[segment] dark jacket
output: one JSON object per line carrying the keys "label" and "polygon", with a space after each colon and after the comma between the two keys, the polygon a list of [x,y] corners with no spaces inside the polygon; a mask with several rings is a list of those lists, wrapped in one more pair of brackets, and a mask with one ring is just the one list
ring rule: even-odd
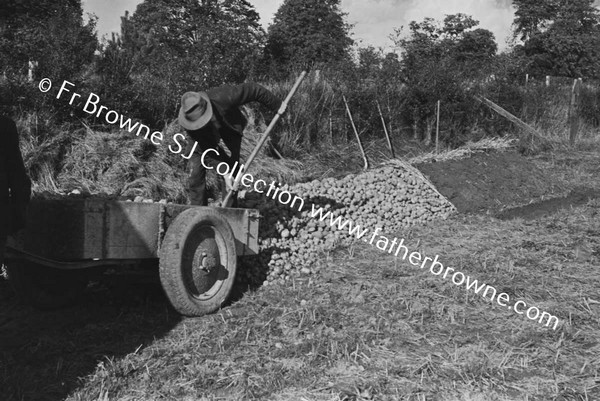
{"label": "dark jacket", "polygon": [[21,227],[24,221],[24,215],[25,209],[29,201],[31,193],[31,183],[26,173],[19,145],[18,135],[15,123],[9,118],[0,116],[0,235],[10,233]]}
{"label": "dark jacket", "polygon": [[[276,113],[280,107],[282,102],[268,90],[259,84],[253,83],[245,83],[234,86],[223,86],[214,88],[207,91],[209,97],[215,113],[219,121],[223,125],[222,129],[227,129],[241,136],[246,125],[247,121],[240,108],[241,105],[257,101]],[[198,140],[210,136],[211,132],[205,132],[213,127],[206,127],[199,130],[190,132],[191,138]]]}

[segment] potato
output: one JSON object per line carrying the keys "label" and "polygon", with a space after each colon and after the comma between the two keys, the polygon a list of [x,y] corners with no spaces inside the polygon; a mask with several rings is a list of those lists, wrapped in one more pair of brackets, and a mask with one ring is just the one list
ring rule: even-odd
{"label": "potato", "polygon": [[454,207],[436,193],[419,177],[398,167],[387,166],[356,175],[350,174],[339,180],[328,178],[290,186],[283,186],[287,190],[305,199],[305,209],[299,213],[263,195],[251,192],[241,201],[242,207],[256,207],[261,213],[259,244],[261,253],[256,266],[250,271],[258,277],[267,277],[267,282],[284,282],[292,276],[314,274],[319,270],[320,257],[319,251],[333,249],[341,244],[350,245],[355,239],[344,230],[340,231],[337,227],[331,227],[329,218],[322,221],[311,217],[312,204],[332,213],[334,219],[341,215],[342,221],[348,219],[364,228],[374,229],[380,226],[383,230],[382,234],[390,235],[402,228],[447,217],[454,211]]}

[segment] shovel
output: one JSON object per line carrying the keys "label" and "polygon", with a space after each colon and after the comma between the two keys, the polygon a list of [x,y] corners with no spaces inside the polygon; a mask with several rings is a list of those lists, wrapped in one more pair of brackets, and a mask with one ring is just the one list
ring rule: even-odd
{"label": "shovel", "polygon": [[240,169],[221,206],[222,207],[231,207],[239,189],[241,179],[249,167],[268,138],[273,128],[280,118],[286,111],[288,104],[300,85],[306,74],[306,71],[303,71],[296,81],[290,92],[282,103],[277,113],[272,120],[266,130],[262,135],[246,162]]}

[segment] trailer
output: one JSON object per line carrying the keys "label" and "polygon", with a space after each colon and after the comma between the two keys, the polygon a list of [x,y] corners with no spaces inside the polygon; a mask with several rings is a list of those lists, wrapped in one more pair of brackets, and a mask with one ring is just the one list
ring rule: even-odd
{"label": "trailer", "polygon": [[6,264],[10,279],[21,299],[38,308],[51,309],[68,304],[87,286],[90,271],[109,268],[116,270],[132,266],[158,265],[161,284],[170,302],[179,313],[188,316],[199,316],[218,310],[228,298],[234,283],[239,256],[258,254],[259,211],[252,209],[222,208],[156,203],[142,203],[91,198],[85,199],[34,199],[29,206],[25,228],[8,240]]}

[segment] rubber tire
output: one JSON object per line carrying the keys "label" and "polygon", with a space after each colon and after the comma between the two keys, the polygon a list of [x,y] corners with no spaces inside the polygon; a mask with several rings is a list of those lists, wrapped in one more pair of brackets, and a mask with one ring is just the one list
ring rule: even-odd
{"label": "rubber tire", "polygon": [[10,282],[19,299],[25,304],[32,306],[37,309],[44,310],[52,310],[61,308],[72,305],[82,294],[87,286],[87,277],[80,271],[62,270],[37,264],[26,260],[12,261],[6,266]]}
{"label": "rubber tire", "polygon": [[[196,317],[211,313],[220,309],[227,300],[234,284],[237,265],[237,259],[234,234],[229,224],[217,210],[205,207],[189,209],[179,215],[169,227],[167,231],[161,247],[159,268],[161,284],[170,302],[179,313],[185,316]],[[202,300],[192,292],[192,286],[197,289],[198,281],[202,280],[205,273],[199,273],[198,263],[195,263],[197,253],[201,248],[200,244],[205,240],[211,240],[210,236],[200,232],[204,230],[210,230],[214,235],[214,241],[217,245],[220,268],[205,274],[224,274],[224,279],[216,279],[214,284],[207,292],[216,292]],[[203,298],[206,292],[199,295]],[[204,282],[210,284],[210,280]]]}

